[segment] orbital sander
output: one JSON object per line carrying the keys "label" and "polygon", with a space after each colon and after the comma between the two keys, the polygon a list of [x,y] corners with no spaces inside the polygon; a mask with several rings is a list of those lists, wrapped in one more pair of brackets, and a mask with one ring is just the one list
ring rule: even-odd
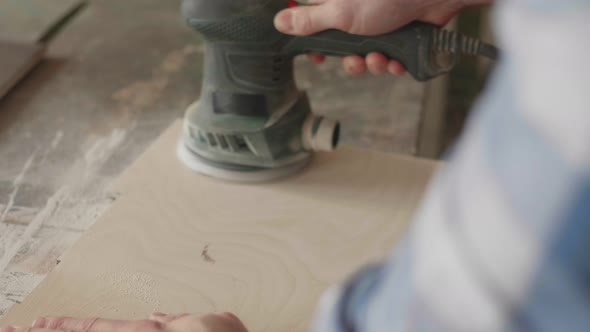
{"label": "orbital sander", "polygon": [[189,26],[201,34],[205,42],[204,78],[200,98],[186,112],[182,136],[177,149],[179,158],[195,171],[218,178],[244,182],[271,180],[297,172],[308,164],[314,151],[330,151],[337,147],[340,129],[339,122],[312,114],[306,93],[297,89],[293,74],[293,60],[295,56],[308,53],[342,56],[355,54],[363,56],[377,51],[392,59],[399,61],[416,80],[425,81],[450,71],[455,64],[459,54],[484,56],[493,59],[497,58],[497,49],[493,46],[455,32],[448,31],[427,23],[414,22],[390,33],[377,36],[359,36],[336,30],[328,30],[307,36],[286,35],[276,30],[273,23],[275,15],[294,2],[285,0],[183,0],[182,12]]}

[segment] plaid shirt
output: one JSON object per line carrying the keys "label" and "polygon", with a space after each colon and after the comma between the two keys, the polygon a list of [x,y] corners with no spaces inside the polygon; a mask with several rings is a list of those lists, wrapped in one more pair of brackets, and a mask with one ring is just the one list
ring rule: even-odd
{"label": "plaid shirt", "polygon": [[388,261],[361,272],[346,285],[331,290],[323,297],[314,326],[317,331],[590,331],[590,0],[510,0],[498,4],[495,14],[496,32],[504,54],[490,85],[478,104],[467,131],[452,155],[451,161],[435,178],[405,240]]}

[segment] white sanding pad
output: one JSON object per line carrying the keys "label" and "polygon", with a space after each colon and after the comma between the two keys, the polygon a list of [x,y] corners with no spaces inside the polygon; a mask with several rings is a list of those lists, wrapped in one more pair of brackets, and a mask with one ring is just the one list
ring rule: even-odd
{"label": "white sanding pad", "polygon": [[177,145],[177,156],[184,164],[194,171],[212,177],[229,181],[247,183],[266,182],[282,178],[299,172],[309,164],[311,158],[302,161],[285,167],[277,168],[254,168],[249,170],[237,171],[216,167],[208,163],[188,149],[181,139]]}

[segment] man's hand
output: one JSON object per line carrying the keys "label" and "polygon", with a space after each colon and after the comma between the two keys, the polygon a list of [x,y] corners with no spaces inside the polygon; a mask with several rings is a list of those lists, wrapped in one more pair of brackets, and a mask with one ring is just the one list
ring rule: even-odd
{"label": "man's hand", "polygon": [[153,313],[149,319],[143,320],[113,320],[96,318],[90,319],[79,319],[66,317],[50,318],[39,318],[34,322],[32,327],[24,328],[17,328],[11,327],[0,329],[0,332],[56,332],[60,331],[77,332],[134,332],[138,331],[147,332],[247,332],[246,328],[240,320],[234,315],[230,313],[214,313],[201,316],[187,314],[173,315],[169,315],[161,313]]}
{"label": "man's hand", "polygon": [[[487,0],[306,0],[298,2],[309,4],[304,6],[298,6],[281,11],[275,18],[275,26],[280,32],[296,35],[307,35],[329,29],[339,29],[353,34],[364,35],[376,35],[393,31],[413,21],[417,20],[444,26],[467,2],[483,2]],[[371,53],[365,58],[358,56],[343,57],[343,68],[350,74],[354,76],[364,73],[367,69],[374,74],[382,74],[388,72],[398,75],[404,74],[405,70],[399,62],[389,60],[384,55],[377,53]],[[324,57],[320,55],[311,55],[311,61],[318,63],[323,61]]]}

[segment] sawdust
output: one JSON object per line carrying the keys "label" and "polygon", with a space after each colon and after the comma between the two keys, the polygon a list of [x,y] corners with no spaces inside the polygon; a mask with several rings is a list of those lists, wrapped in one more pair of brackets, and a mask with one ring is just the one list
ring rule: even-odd
{"label": "sawdust", "polygon": [[4,221],[8,213],[11,209],[14,204],[15,198],[22,184],[26,174],[31,167],[36,157],[37,151],[35,151],[27,160],[24,165],[20,172],[15,178],[13,182],[13,189],[9,197],[8,203],[5,205],[4,209],[0,215],[0,224]]}
{"label": "sawdust", "polygon": [[157,286],[152,277],[146,274],[128,271],[122,271],[124,272],[111,273],[107,273],[100,277],[101,280],[106,280],[109,285],[113,295],[117,295],[125,297],[127,301],[138,301],[141,303],[148,305],[156,312],[161,306],[160,298],[161,297],[157,290]]}
{"label": "sawdust", "polygon": [[[104,190],[109,182],[98,175],[99,170],[110,158],[114,151],[125,138],[125,131],[115,130],[108,136],[97,140],[89,146],[86,153],[82,159],[72,165],[60,179],[53,179],[59,183],[65,183],[47,200],[45,204],[24,228],[23,232],[6,232],[1,240],[4,246],[0,259],[0,278],[4,277],[13,260],[32,239],[42,227],[50,224],[67,226],[82,231],[87,229],[98,217],[105,210],[112,204],[114,195]],[[13,182],[13,190],[0,216],[0,221],[4,221],[14,207],[14,199],[37,155],[35,151],[27,161],[20,173]],[[58,132],[50,144],[48,150],[52,150],[59,144],[63,135]],[[0,230],[11,225],[0,222]],[[37,284],[24,287],[32,290]],[[42,160],[47,158],[48,152],[42,156]]]}
{"label": "sawdust", "polygon": [[45,224],[57,227],[67,227],[72,230],[85,231],[117,198],[119,194],[110,192],[106,189],[110,183],[110,179],[100,176],[100,170],[109,160],[118,147],[122,144],[127,136],[127,130],[115,129],[109,135],[96,140],[84,148],[85,153],[82,158],[75,162],[58,182],[64,183],[55,195],[59,194],[59,207]]}
{"label": "sawdust", "polygon": [[100,167],[109,159],[113,152],[125,139],[127,135],[127,131],[120,129],[114,129],[111,134],[104,138],[98,140],[86,150],[83,159],[85,163],[84,171],[88,174],[86,176],[96,174]]}
{"label": "sawdust", "polygon": [[[14,224],[27,225],[34,217],[39,212],[39,208],[35,208],[29,207],[24,206],[12,205],[5,217],[3,222],[6,224]],[[7,206],[0,204],[0,210],[4,210]]]}
{"label": "sawdust", "polygon": [[63,138],[64,134],[64,132],[60,130],[58,131],[57,131],[54,137],[54,138],[50,144],[49,148],[45,149],[40,161],[38,164],[40,165],[44,165],[51,153],[54,152],[61,142]]}
{"label": "sawdust", "polygon": [[50,272],[54,269],[64,252],[72,246],[79,238],[82,232],[74,231],[67,231],[61,228],[42,227],[33,239],[23,245],[17,254],[12,260],[8,269],[9,272],[14,271],[33,273],[37,275],[44,275]]}
{"label": "sawdust", "polygon": [[0,318],[15,304],[21,303],[30,292],[43,280],[43,276],[27,273],[13,272],[0,275]]}
{"label": "sawdust", "polygon": [[4,254],[0,259],[0,274],[5,271],[9,264],[24,245],[26,243],[34,236],[44,223],[46,221],[54,214],[60,203],[60,197],[64,194],[62,189],[50,198],[45,206],[27,226],[23,234],[18,237],[15,241],[7,241],[7,248],[4,253]]}

